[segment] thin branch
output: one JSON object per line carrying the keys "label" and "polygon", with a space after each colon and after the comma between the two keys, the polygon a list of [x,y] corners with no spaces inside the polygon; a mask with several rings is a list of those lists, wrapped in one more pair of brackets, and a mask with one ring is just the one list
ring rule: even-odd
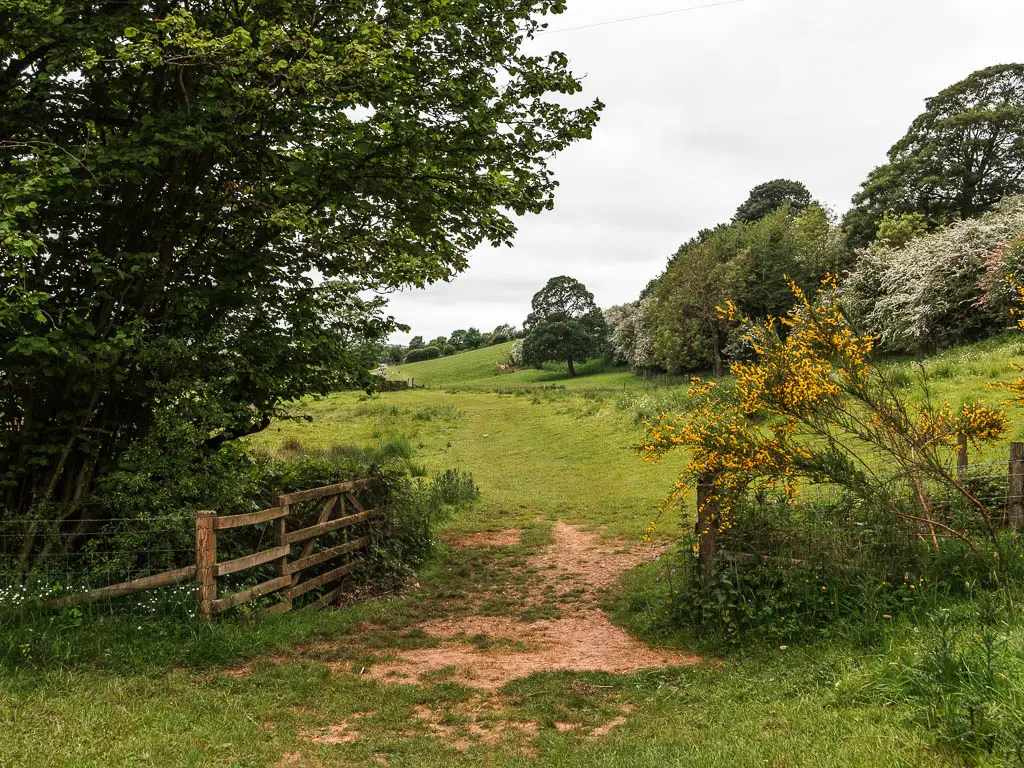
{"label": "thin branch", "polygon": [[896,516],[902,518],[921,522],[938,527],[948,532],[967,543],[972,550],[976,550],[976,546],[968,536],[959,532],[947,525],[937,521],[928,518],[912,515],[899,511],[894,505],[890,504],[890,512]]}

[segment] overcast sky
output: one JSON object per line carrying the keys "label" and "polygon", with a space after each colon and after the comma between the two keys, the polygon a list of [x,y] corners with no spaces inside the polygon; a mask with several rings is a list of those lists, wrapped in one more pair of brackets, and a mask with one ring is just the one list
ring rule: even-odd
{"label": "overcast sky", "polygon": [[[641,20],[548,34],[537,39],[536,48],[566,52],[588,95],[607,104],[592,140],[572,146],[553,163],[559,184],[554,211],[518,219],[519,233],[512,249],[484,247],[472,254],[470,268],[450,282],[392,295],[389,311],[413,330],[393,337],[403,343],[413,334],[429,339],[471,325],[486,331],[501,323],[523,324],[531,297],[551,277],[565,273],[584,282],[602,308],[634,300],[675,249],[699,230],[729,219],[753,185],[781,176],[805,182],[814,197],[842,212],[861,182],[924,107],[923,100],[985,65],[1024,61],[1024,0],[741,0],[734,3]],[[569,0],[567,13],[551,18],[552,31],[706,4],[715,0]]]}

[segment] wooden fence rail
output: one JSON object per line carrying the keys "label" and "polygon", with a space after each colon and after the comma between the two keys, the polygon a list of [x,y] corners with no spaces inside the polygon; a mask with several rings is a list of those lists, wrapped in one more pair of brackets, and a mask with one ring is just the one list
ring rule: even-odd
{"label": "wooden fence rail", "polygon": [[[377,534],[372,524],[385,515],[379,509],[365,509],[354,492],[372,487],[380,481],[370,478],[284,494],[275,494],[272,507],[256,512],[226,516],[207,510],[197,511],[195,522],[195,563],[186,567],[57,599],[50,604],[59,607],[134,594],[145,590],[191,581],[196,581],[196,598],[199,615],[212,622],[217,614],[260,597],[278,594],[283,598],[268,609],[268,614],[291,610],[293,599],[324,587],[330,588],[309,605],[316,608],[328,605],[344,590],[343,580],[357,569],[359,563],[354,555],[376,543]],[[221,532],[272,522],[272,540],[269,546],[250,554],[218,562],[218,539]],[[258,584],[220,596],[218,579],[254,568],[272,565],[277,575]],[[323,499],[323,505],[315,523],[289,531],[288,523],[295,504]],[[315,551],[319,538],[336,533],[342,540],[333,542],[320,551]],[[334,566],[306,578],[307,572],[329,563]],[[293,558],[293,549],[301,546],[298,556]]]}

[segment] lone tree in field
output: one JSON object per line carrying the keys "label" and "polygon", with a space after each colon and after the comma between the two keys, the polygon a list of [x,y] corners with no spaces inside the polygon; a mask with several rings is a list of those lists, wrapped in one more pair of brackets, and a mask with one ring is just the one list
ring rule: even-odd
{"label": "lone tree in field", "polygon": [[862,246],[874,240],[885,215],[920,213],[932,227],[982,214],[1006,196],[1024,193],[1024,63],[993,66],[976,72],[926,101],[926,111],[914,120],[906,135],[888,151],[889,162],[873,170],[853,199],[854,205],[843,222],[851,246]]}
{"label": "lone tree in field", "polygon": [[593,295],[578,281],[566,275],[551,279],[532,299],[532,311],[524,323],[525,336],[523,347],[523,360],[530,365],[539,365],[547,361],[566,361],[570,378],[576,375],[574,362],[586,360],[599,354],[603,349],[606,330],[603,314],[594,301]]}
{"label": "lone tree in field", "polygon": [[798,212],[811,204],[812,200],[809,190],[803,183],[786,179],[777,179],[755,186],[750,192],[747,200],[739,206],[732,221],[753,222],[758,221],[781,207],[788,202],[792,210]]}
{"label": "lone tree in field", "polygon": [[[601,103],[573,109],[563,105],[582,88],[561,52],[538,56],[532,42],[546,15],[562,11],[562,0],[440,0],[191,2],[46,4],[35,0],[11,0],[0,13],[0,511],[0,515],[64,519],[78,534],[90,526],[83,507],[100,477],[116,468],[129,445],[148,438],[158,417],[190,427],[198,463],[228,440],[263,429],[295,397],[368,382],[383,340],[397,324],[363,294],[451,278],[466,267],[468,253],[481,243],[510,244],[517,229],[511,216],[550,209],[556,184],[548,163],[562,148],[591,135]],[[24,562],[37,550],[36,530],[29,523],[16,546]]]}

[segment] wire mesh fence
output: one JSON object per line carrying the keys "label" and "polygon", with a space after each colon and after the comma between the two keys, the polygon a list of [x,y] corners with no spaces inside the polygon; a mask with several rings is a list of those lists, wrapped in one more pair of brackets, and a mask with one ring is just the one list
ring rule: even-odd
{"label": "wire mesh fence", "polygon": [[1011,463],[1003,461],[948,468],[952,482],[926,481],[911,473],[883,473],[872,478],[872,498],[865,498],[835,483],[808,484],[800,488],[794,498],[781,493],[761,492],[745,499],[730,524],[718,533],[716,546],[723,559],[731,562],[757,559],[782,565],[826,564],[841,568],[905,569],[927,550],[936,551],[953,541],[965,544],[997,535],[1008,526],[1011,510],[1024,504],[1024,496],[1013,488]]}
{"label": "wire mesh fence", "polygon": [[86,591],[111,584],[155,575],[194,562],[194,520],[188,514],[144,518],[86,517],[71,520],[44,516],[34,517],[0,518],[0,607]]}

